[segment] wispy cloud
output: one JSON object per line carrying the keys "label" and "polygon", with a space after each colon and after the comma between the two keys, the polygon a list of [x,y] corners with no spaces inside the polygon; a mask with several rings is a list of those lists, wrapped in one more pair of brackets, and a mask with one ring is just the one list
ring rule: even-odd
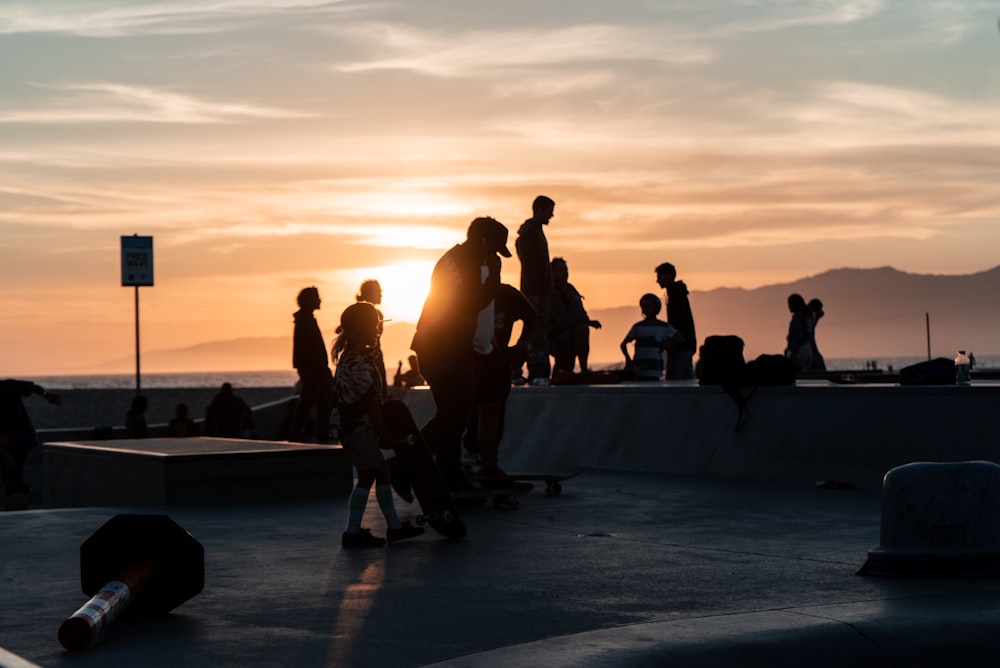
{"label": "wispy cloud", "polygon": [[80,123],[123,122],[182,123],[189,124],[230,122],[236,120],[272,118],[301,118],[309,115],[299,111],[262,106],[257,104],[211,101],[171,91],[147,87],[108,83],[94,83],[41,87],[64,93],[51,102],[32,108],[0,110],[0,123]]}
{"label": "wispy cloud", "polygon": [[434,33],[403,25],[379,23],[365,23],[329,29],[339,35],[362,41],[380,55],[376,57],[338,65],[335,69],[345,72],[359,72],[375,70],[408,70],[439,77],[470,77],[487,70],[495,70],[610,62],[645,61],[681,64],[708,62],[715,56],[707,46],[694,43],[680,35],[670,36],[663,26],[644,28],[615,25],[580,25],[553,29],[493,30],[473,30],[460,34]]}
{"label": "wispy cloud", "polygon": [[31,0],[31,2],[4,2],[0,7],[0,34],[35,33],[61,33],[95,37],[117,37],[142,34],[188,34],[220,31],[231,27],[235,22],[289,12],[321,12],[342,11],[352,5],[336,0],[216,0],[148,3],[90,2],[84,3],[72,0]]}

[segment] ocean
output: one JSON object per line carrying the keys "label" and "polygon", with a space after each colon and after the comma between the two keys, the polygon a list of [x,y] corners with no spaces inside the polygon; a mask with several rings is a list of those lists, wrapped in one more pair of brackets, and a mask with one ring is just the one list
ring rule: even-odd
{"label": "ocean", "polygon": [[[191,388],[219,388],[225,381],[237,388],[294,387],[298,379],[297,373],[293,370],[263,371],[161,373],[141,374],[140,383],[142,389]],[[35,382],[47,389],[59,390],[94,389],[136,389],[136,375],[126,374],[43,376],[25,378]]]}
{"label": "ocean", "polygon": [[[263,371],[162,373],[154,374],[143,374],[140,379],[142,389],[194,388],[218,388],[225,382],[229,382],[236,388],[255,388],[294,387],[298,379],[295,370],[269,370]],[[136,385],[135,373],[127,374],[45,376],[28,378],[49,389],[134,389]],[[905,357],[881,358],[834,358],[826,360],[828,370],[864,370],[873,361],[879,370],[890,372],[924,360],[927,357]],[[981,368],[1000,368],[1000,355],[984,355],[976,358],[976,367]],[[598,370],[617,367],[614,365],[597,363],[592,367]]]}

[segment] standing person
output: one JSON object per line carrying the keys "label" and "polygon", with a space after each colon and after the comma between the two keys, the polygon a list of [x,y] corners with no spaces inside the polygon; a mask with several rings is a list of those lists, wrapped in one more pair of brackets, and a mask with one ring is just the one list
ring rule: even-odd
{"label": "standing person", "polygon": [[138,395],[132,398],[130,407],[126,414],[125,426],[127,438],[140,439],[147,437],[147,425],[146,412],[148,408],[148,400],[146,396],[142,395]]}
{"label": "standing person", "polygon": [[679,331],[684,340],[679,344],[668,349],[666,358],[666,380],[688,380],[694,378],[693,356],[697,348],[695,325],[689,299],[689,291],[685,283],[677,280],[676,268],[670,263],[663,263],[655,268],[657,284],[667,291],[666,321]]}
{"label": "standing person", "polygon": [[525,353],[529,382],[539,378],[549,379],[551,370],[548,355],[548,328],[550,296],[552,288],[552,278],[548,243],[543,227],[549,223],[554,214],[554,200],[540,194],[532,203],[533,215],[519,227],[515,244],[517,254],[521,264],[520,289],[535,309],[536,315],[534,326],[528,336]]}
{"label": "standing person", "polygon": [[[506,401],[511,390],[511,375],[522,357],[527,335],[534,321],[535,313],[533,306],[521,292],[509,284],[501,283],[498,287],[493,305],[495,356],[488,360],[477,357],[476,376],[476,408],[470,416],[463,443],[467,456],[466,462],[480,465],[480,475],[499,477],[504,475],[497,463],[499,444],[503,434]],[[519,340],[514,346],[510,346],[514,323],[519,320],[522,324]]]}
{"label": "standing person", "polygon": [[[652,293],[641,296],[639,303],[643,319],[632,326],[621,343],[620,347],[626,362],[626,369],[632,371],[636,380],[658,381],[662,378],[664,370],[664,352],[669,346],[681,344],[683,338],[676,328],[657,318],[662,308],[661,299]],[[629,356],[628,345],[634,341],[634,356]]]}
{"label": "standing person", "polygon": [[423,307],[411,345],[412,350],[417,354],[421,372],[428,383],[435,402],[436,413],[420,431],[434,453],[446,483],[453,490],[458,491],[469,488],[461,469],[461,438],[474,403],[475,381],[473,341],[480,311],[493,301],[499,282],[499,256],[512,257],[506,246],[508,230],[502,223],[490,217],[480,217],[472,221],[468,228],[466,241],[451,248],[439,260],[432,271],[430,291]]}
{"label": "standing person", "polygon": [[583,305],[583,298],[574,286],[568,282],[569,273],[566,261],[560,257],[551,260],[551,268],[553,287],[550,300],[549,323],[549,350],[554,359],[552,370],[553,377],[560,371],[572,373],[578,358],[581,374],[588,371],[590,345],[589,340],[589,328],[601,329],[600,321],[590,319]]}
{"label": "standing person", "polygon": [[383,399],[388,399],[388,386],[384,358],[380,343],[383,332],[383,328],[384,318],[382,313],[378,308],[382,300],[382,290],[379,282],[374,279],[367,279],[361,283],[358,294],[356,297],[356,302],[366,302],[370,303],[376,307],[376,311],[379,317],[378,330],[378,338],[373,353],[376,359],[376,364],[380,372],[382,379],[382,384],[385,395]]}
{"label": "standing person", "polygon": [[315,411],[313,439],[318,443],[328,443],[330,439],[330,416],[333,404],[332,380],[325,340],[313,313],[321,308],[321,300],[317,287],[311,286],[301,290],[297,298],[299,310],[293,314],[294,323],[293,338],[293,365],[299,376],[299,398],[291,421],[289,440],[297,441],[306,439],[305,431],[310,411]]}
{"label": "standing person", "polygon": [[[424,533],[424,529],[399,520],[396,510],[392,492],[390,471],[381,451],[381,447],[391,447],[393,441],[383,420],[382,407],[384,402],[383,379],[377,367],[374,352],[378,337],[379,319],[378,312],[371,303],[360,301],[346,308],[342,314],[332,354],[336,369],[334,380],[341,419],[341,440],[357,472],[357,483],[349,498],[347,527],[342,536],[342,546],[346,548],[380,547],[386,543],[414,537]],[[373,484],[375,488],[377,502],[387,524],[387,539],[372,534],[370,529],[361,526]]]}
{"label": "standing person", "polygon": [[23,478],[24,467],[28,454],[37,444],[37,433],[22,400],[33,395],[39,395],[52,405],[60,406],[62,399],[61,395],[46,391],[42,386],[30,381],[7,379],[0,381],[0,502],[0,510],[27,510],[30,488]]}
{"label": "standing person", "polygon": [[815,328],[821,318],[825,315],[822,301],[817,298],[812,298],[807,305],[813,316],[813,333],[811,338],[812,356],[811,370],[824,371],[826,370],[825,360],[818,349],[815,337]]}
{"label": "standing person", "polygon": [[792,315],[789,325],[786,341],[785,355],[793,362],[797,371],[805,371],[810,369],[812,364],[812,351],[813,323],[812,314],[802,296],[797,293],[792,293],[787,300],[788,309]]}

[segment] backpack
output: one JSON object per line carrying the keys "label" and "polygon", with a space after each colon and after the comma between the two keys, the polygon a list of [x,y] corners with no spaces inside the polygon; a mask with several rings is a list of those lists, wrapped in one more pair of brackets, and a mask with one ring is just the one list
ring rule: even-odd
{"label": "backpack", "polygon": [[762,354],[745,365],[744,374],[742,385],[757,387],[761,386],[790,385],[795,384],[796,378],[796,369],[794,363],[788,358],[783,355],[773,354]]}
{"label": "backpack", "polygon": [[956,381],[956,370],[954,361],[948,358],[939,357],[910,365],[902,368],[899,373],[899,385],[953,385]]}
{"label": "backpack", "polygon": [[699,350],[699,385],[716,385],[737,387],[741,385],[745,364],[743,354],[744,342],[740,337],[733,335],[713,335],[707,337]]}

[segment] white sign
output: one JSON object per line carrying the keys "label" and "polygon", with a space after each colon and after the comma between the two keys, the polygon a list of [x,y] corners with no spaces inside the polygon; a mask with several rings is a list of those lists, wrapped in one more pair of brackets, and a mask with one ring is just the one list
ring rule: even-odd
{"label": "white sign", "polygon": [[121,236],[122,286],[153,286],[153,236]]}

